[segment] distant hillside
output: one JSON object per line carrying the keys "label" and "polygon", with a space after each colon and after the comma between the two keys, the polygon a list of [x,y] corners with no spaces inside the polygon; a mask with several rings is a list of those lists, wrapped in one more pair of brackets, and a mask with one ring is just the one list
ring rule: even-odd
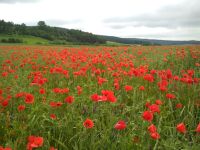
{"label": "distant hillside", "polygon": [[[15,24],[11,22],[5,22],[4,20],[0,20],[0,34],[9,35],[14,35],[14,37],[17,35],[28,35],[38,37],[49,40],[51,44],[52,43],[59,44],[64,44],[68,42],[74,43],[77,44],[103,44],[107,41],[104,40],[99,36],[92,34],[93,33],[84,32],[80,30],[68,29],[57,27],[51,27],[47,25],[46,25],[44,21],[39,21],[37,26],[27,26],[24,24],[18,25],[20,24]],[[4,39],[4,41],[18,41],[18,39],[13,40]]]}
{"label": "distant hillside", "polygon": [[177,41],[163,40],[147,39],[131,38],[121,38],[113,36],[101,36],[104,40],[114,42],[126,44],[132,44],[147,45],[185,45],[196,44],[200,44],[200,41]]}
{"label": "distant hillside", "polygon": [[[53,27],[49,26],[43,21],[39,21],[37,25],[38,26],[26,26],[24,23],[19,25],[20,24],[15,24],[12,22],[5,22],[4,20],[0,20],[0,43],[16,43],[37,44],[94,44],[115,45],[131,44],[144,45],[173,45],[200,44],[200,41],[178,41],[160,40],[150,39],[128,38],[121,38],[113,36],[109,36],[97,35],[79,30],[69,29],[57,27]],[[40,41],[39,39],[41,39],[41,43]]]}

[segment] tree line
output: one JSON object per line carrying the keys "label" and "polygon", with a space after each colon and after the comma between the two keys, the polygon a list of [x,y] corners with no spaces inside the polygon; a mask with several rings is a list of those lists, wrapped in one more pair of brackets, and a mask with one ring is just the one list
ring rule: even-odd
{"label": "tree line", "polygon": [[37,26],[28,26],[25,24],[24,23],[20,24],[15,24],[12,22],[7,22],[3,20],[0,20],[0,34],[13,35],[29,35],[37,37],[39,37],[52,41],[63,41],[77,43],[100,44],[104,44],[106,41],[102,38],[98,36],[91,33],[81,31],[81,30],[68,29],[57,27],[52,27],[48,25],[43,21],[39,21],[37,24]]}

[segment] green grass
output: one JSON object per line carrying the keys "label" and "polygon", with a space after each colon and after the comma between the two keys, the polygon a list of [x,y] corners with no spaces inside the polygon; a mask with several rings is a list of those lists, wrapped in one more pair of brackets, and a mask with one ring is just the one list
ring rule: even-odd
{"label": "green grass", "polygon": [[[23,43],[19,43],[18,45],[20,44],[35,45],[44,45],[49,44],[49,41],[45,39],[38,37],[31,36],[27,35],[4,35],[0,34],[0,41],[3,39],[14,38],[23,40]],[[1,44],[3,44],[10,45],[5,43],[0,43]]]}

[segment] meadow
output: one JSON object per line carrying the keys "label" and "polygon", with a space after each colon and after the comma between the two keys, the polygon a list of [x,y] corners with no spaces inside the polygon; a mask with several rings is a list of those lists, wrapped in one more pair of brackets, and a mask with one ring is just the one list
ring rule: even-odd
{"label": "meadow", "polygon": [[195,150],[199,149],[200,145],[200,46],[118,46],[114,47],[102,46],[79,46],[75,47],[53,46],[46,46],[0,45],[0,150],[31,150],[33,149],[50,150],[127,150],[131,149],[158,150],[156,149],[169,150],[185,149]]}

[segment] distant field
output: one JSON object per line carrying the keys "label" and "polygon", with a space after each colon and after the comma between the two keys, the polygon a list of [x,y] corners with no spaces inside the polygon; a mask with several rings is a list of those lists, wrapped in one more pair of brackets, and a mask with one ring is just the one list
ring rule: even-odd
{"label": "distant field", "polygon": [[[49,41],[45,39],[37,37],[25,35],[1,35],[0,33],[0,42],[2,39],[6,39],[13,38],[19,39],[23,41],[23,44],[28,44],[32,45],[37,44],[42,44],[46,45],[44,44],[49,44]],[[1,42],[0,43],[1,44],[6,44]]]}
{"label": "distant field", "polygon": [[[82,46],[78,45],[73,47],[60,46],[12,45],[0,45],[0,149],[27,150],[37,149],[46,150],[141,150],[199,150],[200,146],[200,46],[114,46]],[[38,41],[49,42],[39,38],[28,37],[17,37],[33,44]],[[107,43],[112,45],[117,43]]]}

